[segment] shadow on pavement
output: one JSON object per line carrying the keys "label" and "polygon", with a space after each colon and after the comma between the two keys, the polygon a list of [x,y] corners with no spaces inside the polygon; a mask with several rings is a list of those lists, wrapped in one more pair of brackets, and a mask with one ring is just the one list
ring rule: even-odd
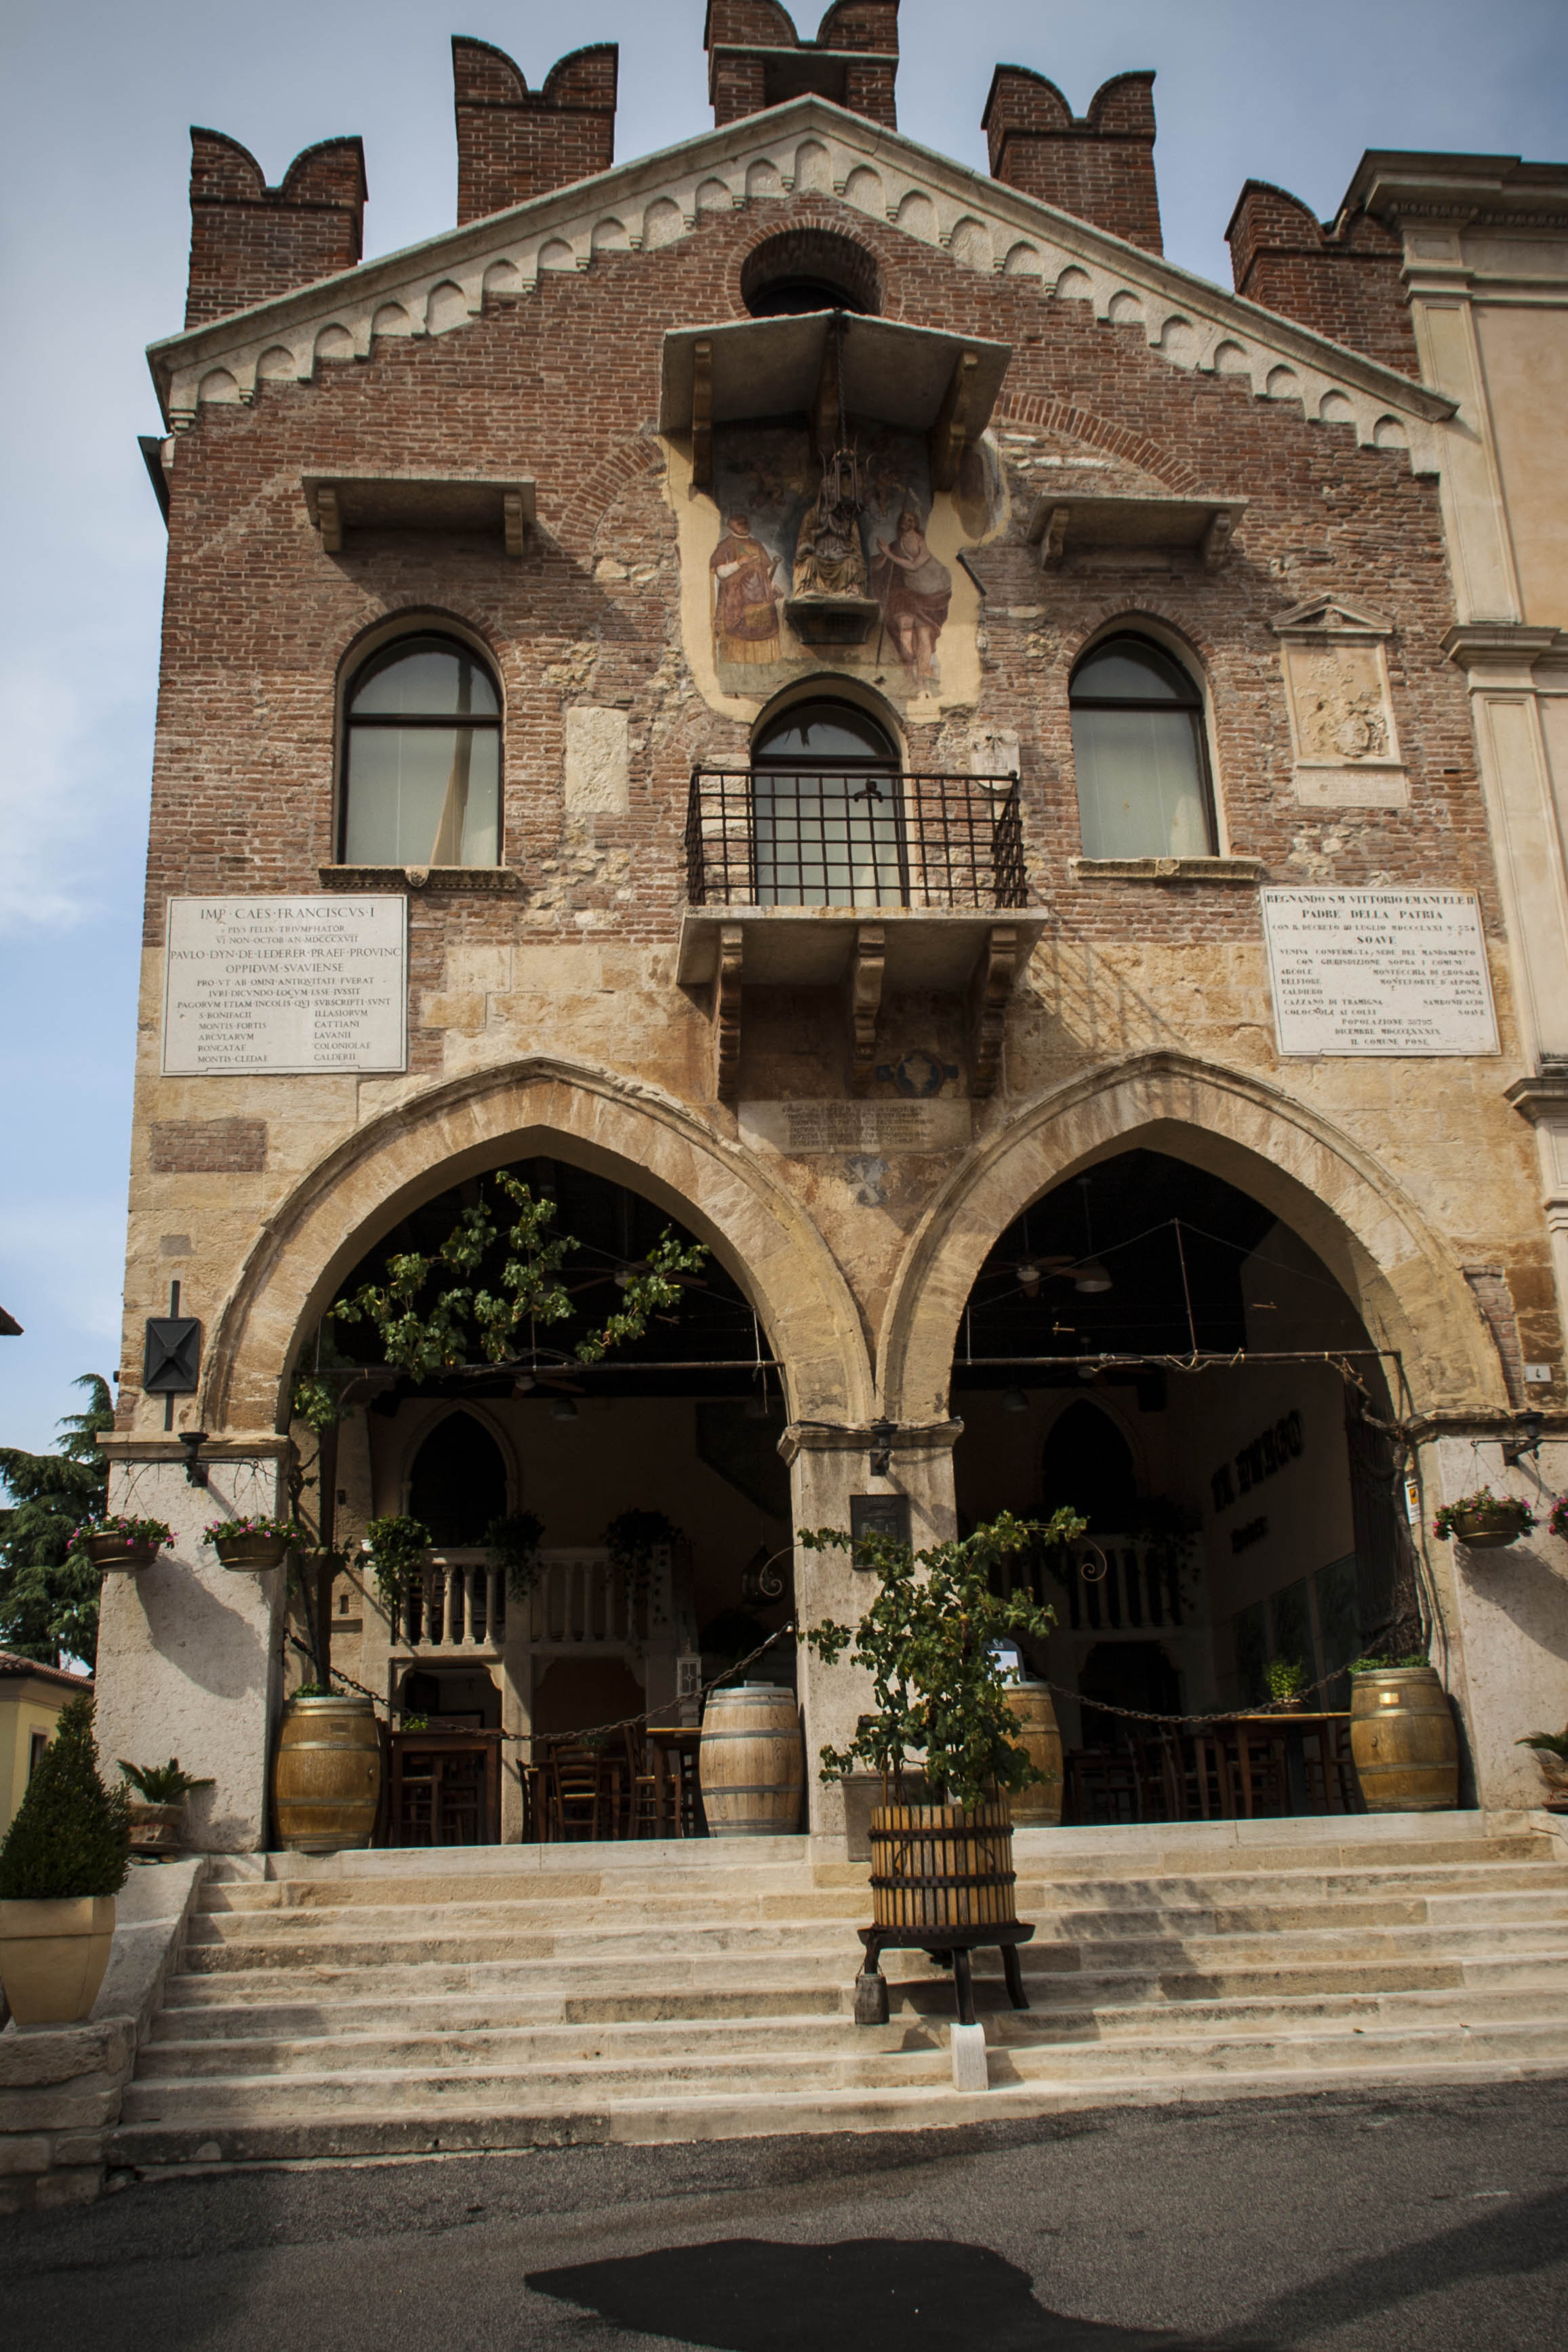
{"label": "shadow on pavement", "polygon": [[1207,2352],[1207,2344],[1172,2331],[1131,2329],[1059,2315],[1038,2303],[1028,2274],[986,2246],[939,2240],[862,2239],[824,2245],[732,2239],[527,2274],[528,2287],[593,2312],[614,2326],[722,2352],[799,2352],[802,2346],[853,2347],[853,2352],[945,2352],[982,2341],[989,2352]]}

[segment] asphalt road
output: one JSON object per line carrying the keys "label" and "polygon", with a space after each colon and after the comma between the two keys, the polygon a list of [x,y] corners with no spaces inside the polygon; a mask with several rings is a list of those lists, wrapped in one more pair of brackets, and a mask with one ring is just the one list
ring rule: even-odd
{"label": "asphalt road", "polygon": [[734,2352],[1201,2352],[1201,2347],[1327,2347],[1354,2352],[1562,2352],[1568,2340],[1568,2081],[1384,2096],[1326,2095],[1188,2109],[1112,2110],[958,2132],[616,2148],[233,2172],[131,2185],[89,2209],[0,2222],[0,2291],[8,2340],[53,2352],[632,2352],[677,2342]]}

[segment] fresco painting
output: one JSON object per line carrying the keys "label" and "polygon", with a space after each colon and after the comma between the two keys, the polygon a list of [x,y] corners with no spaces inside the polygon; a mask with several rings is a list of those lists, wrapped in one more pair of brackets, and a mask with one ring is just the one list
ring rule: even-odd
{"label": "fresco painting", "polygon": [[[959,499],[934,498],[925,436],[872,424],[857,425],[843,448],[824,463],[813,453],[803,423],[720,426],[713,436],[713,490],[677,496],[684,567],[701,577],[706,593],[706,646],[694,644],[695,614],[686,599],[688,649],[700,674],[709,667],[717,698],[759,703],[796,677],[835,669],[863,678],[901,706],[974,700],[977,689],[977,597],[954,560],[960,547],[988,535],[996,521],[984,467],[972,466]],[[806,643],[791,626],[787,607],[800,599],[866,599],[865,637],[853,644]]]}

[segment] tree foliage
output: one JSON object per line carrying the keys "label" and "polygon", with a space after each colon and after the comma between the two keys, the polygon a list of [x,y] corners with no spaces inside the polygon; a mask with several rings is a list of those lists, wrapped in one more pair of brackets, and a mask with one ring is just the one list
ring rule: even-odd
{"label": "tree foliage", "polygon": [[123,1885],[129,1866],[129,1791],[124,1788],[107,1789],[99,1771],[91,1701],[85,1696],[69,1701],[60,1713],[55,1735],[35,1769],[21,1805],[0,1850],[0,1900],[66,1899],[114,1895]]}
{"label": "tree foliage", "polygon": [[89,1392],[86,1409],[61,1418],[63,1436],[56,1453],[42,1454],[0,1447],[0,1475],[14,1500],[0,1514],[0,1643],[21,1655],[56,1665],[66,1654],[91,1666],[95,1661],[100,1584],[99,1573],[84,1558],[68,1555],[72,1533],[82,1521],[103,1517],[107,1506],[108,1467],[97,1440],[114,1422],[109,1382],[97,1374],[83,1374],[74,1385]]}
{"label": "tree foliage", "polygon": [[1087,1523],[1065,1507],[1046,1522],[1025,1521],[1005,1512],[967,1536],[920,1551],[885,1536],[821,1529],[801,1533],[798,1539],[806,1549],[851,1550],[879,1580],[876,1595],[854,1629],[827,1619],[804,1635],[829,1665],[851,1644],[851,1661],[872,1674],[876,1706],[845,1748],[821,1749],[821,1779],[839,1779],[858,1762],[895,1778],[912,1755],[923,1757],[924,1776],[938,1801],[971,1806],[999,1790],[1017,1790],[1040,1777],[1019,1738],[1019,1723],[1007,1703],[1008,1677],[996,1646],[1019,1635],[1043,1641],[1056,1621],[1027,1593],[993,1591],[1009,1559],[1041,1545],[1069,1543]]}
{"label": "tree foliage", "polygon": [[[434,1256],[411,1251],[390,1256],[382,1283],[368,1283],[336,1302],[330,1313],[339,1324],[369,1319],[379,1332],[389,1362],[423,1380],[482,1357],[497,1364],[514,1358],[539,1328],[562,1323],[578,1311],[559,1273],[580,1244],[572,1234],[553,1231],[557,1203],[503,1170],[492,1180],[517,1213],[505,1238],[505,1256],[495,1288],[476,1280],[499,1232],[494,1211],[486,1199],[465,1207]],[[652,1314],[679,1306],[681,1294],[675,1276],[699,1272],[708,1254],[702,1244],[683,1245],[667,1227],[641,1270],[628,1275],[619,1309],[576,1343],[574,1353],[582,1364],[597,1363],[612,1349],[642,1338]]]}

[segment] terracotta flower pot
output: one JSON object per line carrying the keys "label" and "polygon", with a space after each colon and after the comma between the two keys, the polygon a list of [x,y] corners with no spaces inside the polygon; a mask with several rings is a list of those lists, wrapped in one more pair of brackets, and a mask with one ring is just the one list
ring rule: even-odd
{"label": "terracotta flower pot", "polygon": [[274,1535],[246,1533],[214,1538],[214,1548],[223,1567],[235,1571],[255,1572],[273,1570],[283,1563],[288,1549],[287,1538]]}
{"label": "terracotta flower pot", "polygon": [[132,1800],[130,1806],[130,1843],[133,1852],[156,1853],[177,1853],[183,1849],[185,1810],[183,1800],[172,1803],[152,1803]]}
{"label": "terracotta flower pot", "polygon": [[47,1900],[24,1898],[0,1902],[0,1980],[17,2026],[61,2025],[85,2021],[89,2016],[108,1967],[117,1911],[114,1895]]}
{"label": "terracotta flower pot", "polygon": [[143,1570],[152,1565],[158,1556],[161,1547],[156,1543],[146,1539],[131,1542],[116,1530],[104,1530],[89,1534],[81,1539],[78,1547],[94,1567],[103,1571]]}

